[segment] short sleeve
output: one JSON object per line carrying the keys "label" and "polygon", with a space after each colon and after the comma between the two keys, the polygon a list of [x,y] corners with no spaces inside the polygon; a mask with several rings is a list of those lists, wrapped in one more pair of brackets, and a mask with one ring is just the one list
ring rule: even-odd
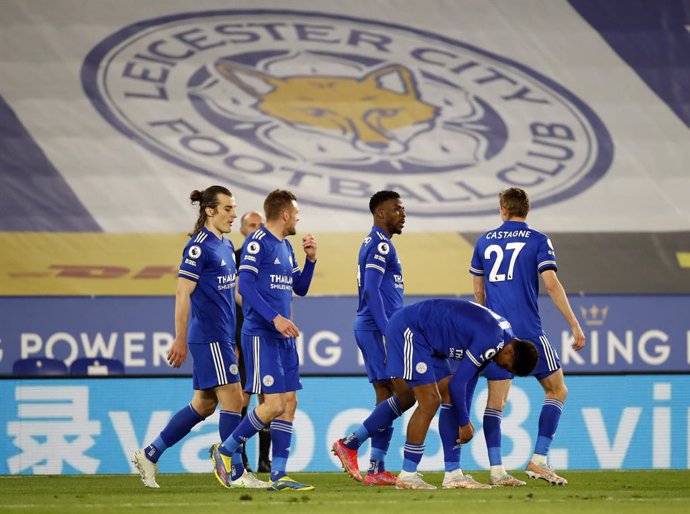
{"label": "short sleeve", "polygon": [[185,278],[194,282],[198,282],[202,271],[205,265],[207,258],[207,250],[203,248],[201,244],[193,244],[189,243],[185,248],[183,252],[182,259],[178,273],[178,277]]}

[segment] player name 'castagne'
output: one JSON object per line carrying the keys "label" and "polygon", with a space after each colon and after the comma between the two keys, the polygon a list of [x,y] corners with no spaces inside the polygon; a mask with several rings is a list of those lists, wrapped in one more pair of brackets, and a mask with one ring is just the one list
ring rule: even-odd
{"label": "player name 'castagne'", "polygon": [[504,239],[508,238],[515,237],[529,238],[531,234],[531,230],[517,230],[513,231],[491,231],[486,234],[486,239]]}

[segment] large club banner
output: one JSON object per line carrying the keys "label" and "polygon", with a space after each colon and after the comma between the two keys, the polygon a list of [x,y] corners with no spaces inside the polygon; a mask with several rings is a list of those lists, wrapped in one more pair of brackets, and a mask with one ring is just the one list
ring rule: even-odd
{"label": "large club banner", "polygon": [[[0,474],[59,474],[134,473],[129,459],[134,450],[152,441],[174,413],[185,405],[192,393],[190,379],[172,377],[153,379],[117,378],[0,380]],[[648,469],[690,468],[688,415],[690,411],[690,376],[647,375],[619,377],[581,376],[568,378],[569,396],[550,453],[550,463],[560,470],[577,469]],[[295,422],[288,471],[338,471],[338,463],[329,450],[332,442],[355,428],[372,408],[373,392],[364,377],[305,378]],[[514,380],[503,419],[503,456],[506,469],[524,469],[534,447],[543,391],[533,378]],[[187,437],[164,453],[159,464],[161,472],[207,472],[209,481],[214,481],[207,449],[218,440],[218,417],[216,413],[194,428]],[[481,425],[487,390],[483,379],[479,385],[472,410],[472,420],[476,428],[474,440],[462,448],[462,467],[467,470],[487,469],[488,461]],[[421,462],[421,470],[443,470],[443,455],[435,418],[427,435],[425,455]],[[387,459],[390,470],[400,469],[409,411],[397,422]],[[369,443],[360,450],[360,469],[367,469]],[[256,449],[252,440],[249,450],[250,461],[256,462]],[[164,476],[158,482],[166,488]]]}
{"label": "large club banner", "polygon": [[[191,374],[191,356],[182,368],[175,370],[168,366],[165,357],[173,338],[173,297],[71,298],[0,298],[2,321],[0,328],[0,375],[11,375],[15,360],[33,357],[48,357],[64,360],[68,366],[78,357],[114,358],[123,362],[126,375]],[[540,306],[547,334],[560,356],[566,373],[690,372],[690,296],[664,296],[578,296],[569,299],[586,332],[587,346],[580,352],[573,352],[568,327],[548,297],[540,297]],[[365,374],[364,364],[354,341],[352,324],[357,302],[355,297],[305,297],[294,301],[294,319],[301,332],[298,342],[303,374]],[[423,297],[407,297],[408,304],[418,301]]]}
{"label": "large club banner", "polygon": [[293,189],[305,210],[302,230],[344,232],[369,222],[368,198],[379,189],[398,189],[410,212],[409,231],[456,231],[459,218],[468,230],[479,231],[496,222],[496,192],[512,185],[528,189],[539,216],[532,219],[546,231],[637,231],[687,230],[689,206],[683,195],[689,151],[687,140],[687,10],[673,2],[653,2],[460,0],[453,2],[399,2],[358,0],[336,3],[323,0],[250,0],[189,2],[178,0],[85,2],[78,0],[4,0],[2,26],[11,44],[0,46],[1,89],[0,128],[15,144],[0,145],[0,157],[10,178],[0,190],[0,231],[101,231],[108,233],[178,232],[189,225],[188,195],[192,188],[224,183],[236,194],[242,210],[260,207],[266,194],[276,188]]}

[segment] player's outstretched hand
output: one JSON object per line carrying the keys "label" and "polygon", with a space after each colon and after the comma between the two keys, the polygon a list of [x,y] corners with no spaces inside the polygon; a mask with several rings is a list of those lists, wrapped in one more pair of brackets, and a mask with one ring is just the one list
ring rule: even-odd
{"label": "player's outstretched hand", "polygon": [[299,337],[299,330],[296,325],[286,318],[280,315],[278,315],[273,319],[273,323],[277,331],[286,337]]}
{"label": "player's outstretched hand", "polygon": [[460,445],[468,443],[473,437],[474,431],[474,427],[471,421],[467,424],[459,427],[459,437],[457,441]]}
{"label": "player's outstretched hand", "polygon": [[317,242],[312,234],[307,234],[303,236],[302,241],[303,248],[306,254],[308,259],[312,262],[316,261],[317,246]]}

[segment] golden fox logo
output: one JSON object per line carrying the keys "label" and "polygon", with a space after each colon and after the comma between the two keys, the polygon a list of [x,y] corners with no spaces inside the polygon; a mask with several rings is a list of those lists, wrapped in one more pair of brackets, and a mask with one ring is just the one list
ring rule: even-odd
{"label": "golden fox logo", "polygon": [[218,61],[215,66],[220,74],[257,100],[256,108],[263,113],[298,129],[347,139],[361,150],[378,153],[396,153],[405,149],[407,141],[419,134],[432,129],[438,113],[436,107],[421,100],[413,74],[402,65],[390,65],[370,72],[360,78],[353,78],[318,75],[303,75],[283,78],[239,64],[227,61]]}

